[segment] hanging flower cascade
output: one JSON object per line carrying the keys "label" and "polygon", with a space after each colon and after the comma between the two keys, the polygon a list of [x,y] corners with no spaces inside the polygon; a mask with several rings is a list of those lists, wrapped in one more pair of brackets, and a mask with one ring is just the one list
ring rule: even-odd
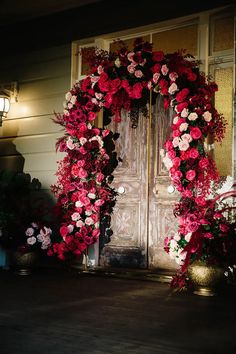
{"label": "hanging flower cascade", "polygon": [[[58,199],[57,206],[61,213],[62,223],[60,230],[61,242],[55,243],[49,252],[57,254],[63,260],[68,252],[79,255],[91,244],[97,241],[100,234],[100,222],[104,216],[108,220],[116,200],[117,192],[109,186],[112,176],[110,167],[112,160],[114,165],[115,157],[114,152],[108,145],[117,137],[109,130],[97,128],[92,124],[98,112],[103,109],[105,117],[112,117],[117,122],[121,122],[121,109],[130,112],[131,123],[135,128],[137,121],[138,113],[146,111],[150,101],[150,90],[153,103],[158,94],[164,96],[164,106],[167,110],[170,106],[175,112],[172,127],[172,132],[164,147],[163,160],[168,169],[173,184],[182,195],[182,199],[177,207],[181,216],[180,221],[180,227],[187,246],[193,239],[184,236],[193,231],[193,222],[199,223],[199,217],[194,210],[191,216],[192,207],[200,209],[204,204],[210,189],[210,180],[218,180],[218,175],[213,161],[204,148],[204,142],[207,135],[212,134],[218,142],[223,138],[225,127],[224,119],[214,108],[211,101],[213,95],[217,88],[216,84],[202,74],[199,70],[198,63],[191,57],[179,52],[165,55],[160,51],[153,51],[150,43],[137,39],[134,44],[134,48],[131,52],[123,45],[115,54],[97,49],[94,55],[88,58],[93,69],[90,75],[75,84],[66,95],[65,110],[63,116],[57,116],[57,122],[64,126],[66,133],[64,137],[59,140],[58,145],[59,150],[67,153],[66,157],[61,161],[57,173],[58,180],[52,189]],[[185,226],[187,214],[191,218],[190,227]],[[183,206],[183,200],[187,201],[188,207]],[[170,247],[166,245],[166,251]]]}

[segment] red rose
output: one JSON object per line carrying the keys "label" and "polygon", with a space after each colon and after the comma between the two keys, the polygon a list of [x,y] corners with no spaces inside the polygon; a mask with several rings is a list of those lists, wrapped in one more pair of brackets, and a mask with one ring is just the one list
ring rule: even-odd
{"label": "red rose", "polygon": [[176,101],[179,102],[183,102],[185,100],[189,93],[190,92],[189,89],[185,88],[179,92],[176,96]]}
{"label": "red rose", "polygon": [[131,98],[136,99],[140,99],[142,96],[142,91],[143,87],[141,83],[138,83],[134,84],[131,96]]}
{"label": "red rose", "polygon": [[67,236],[68,234],[68,230],[67,226],[61,226],[60,229],[60,233],[63,238]]}
{"label": "red rose", "polygon": [[152,57],[153,61],[162,61],[164,59],[164,55],[163,51],[155,51],[157,52],[153,52]]}
{"label": "red rose", "polygon": [[167,95],[168,93],[168,83],[165,79],[161,79],[158,84],[160,88],[160,89],[162,95]]}

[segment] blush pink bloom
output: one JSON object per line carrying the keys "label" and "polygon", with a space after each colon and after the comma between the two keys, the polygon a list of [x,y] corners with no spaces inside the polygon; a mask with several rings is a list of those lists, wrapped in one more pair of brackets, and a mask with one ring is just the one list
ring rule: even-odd
{"label": "blush pink bloom", "polygon": [[128,72],[132,74],[135,72],[136,65],[132,64],[130,64],[127,68]]}
{"label": "blush pink bloom", "polygon": [[193,112],[194,113],[190,113],[188,116],[188,120],[193,121],[195,121],[198,117],[197,113]]}
{"label": "blush pink bloom", "polygon": [[134,75],[136,76],[134,77],[140,78],[144,75],[143,74],[141,70],[135,70]]}
{"label": "blush pink bloom", "polygon": [[175,81],[178,77],[178,74],[175,72],[170,72],[169,75],[169,77],[171,81]]}
{"label": "blush pink bloom", "polygon": [[178,123],[179,119],[178,115],[177,117],[176,115],[173,120],[173,124],[176,125]]}
{"label": "blush pink bloom", "polygon": [[85,224],[88,225],[93,225],[94,223],[94,222],[93,218],[89,217],[88,216],[85,220]]}
{"label": "blush pink bloom", "polygon": [[179,143],[179,146],[178,146],[180,150],[181,151],[185,151],[189,149],[189,143],[185,140],[183,141],[182,139]]}
{"label": "blush pink bloom", "polygon": [[190,134],[186,133],[182,135],[181,138],[183,141],[187,141],[189,144],[192,140],[192,138]]}
{"label": "blush pink bloom", "polygon": [[207,112],[204,112],[203,117],[206,122],[210,122],[212,119],[212,115],[209,111],[205,111]]}
{"label": "blush pink bloom", "polygon": [[188,116],[189,110],[186,108],[184,108],[181,112],[181,117],[186,118]]}
{"label": "blush pink bloom", "polygon": [[178,85],[177,87],[176,83],[172,83],[168,90],[168,91],[172,96],[177,90],[178,92]]}
{"label": "blush pink bloom", "polygon": [[178,147],[180,142],[180,141],[179,137],[175,137],[172,142],[172,143],[174,147]]}
{"label": "blush pink bloom", "polygon": [[164,76],[165,74],[166,76],[169,71],[169,69],[165,63],[164,66],[163,64],[161,68],[161,72]]}
{"label": "blush pink bloom", "polygon": [[188,128],[188,123],[182,123],[179,127],[180,132],[186,131]]}
{"label": "blush pink bloom", "polygon": [[157,83],[160,77],[160,73],[154,73],[153,75],[153,79],[152,79],[155,84]]}

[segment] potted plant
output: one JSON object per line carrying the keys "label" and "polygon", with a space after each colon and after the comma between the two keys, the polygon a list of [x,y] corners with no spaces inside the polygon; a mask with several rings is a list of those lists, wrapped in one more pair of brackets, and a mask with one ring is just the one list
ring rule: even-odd
{"label": "potted plant", "polygon": [[212,194],[208,199],[197,197],[193,200],[188,198],[182,198],[175,209],[175,214],[179,219],[179,229],[174,235],[165,239],[165,250],[180,266],[179,272],[173,278],[171,285],[174,287],[183,288],[189,285],[189,282],[194,282],[195,293],[201,295],[214,295],[214,288],[222,278],[227,268],[236,264],[236,215],[235,211],[236,207],[235,200],[236,195],[235,184],[230,191],[219,192],[214,188]]}
{"label": "potted plant", "polygon": [[13,256],[11,257],[13,264],[20,262],[25,262],[22,260],[20,261],[21,255],[28,262],[30,258],[35,259],[35,253],[38,253],[48,248],[50,243],[51,228],[49,228],[50,220],[48,219],[49,211],[41,192],[41,184],[38,179],[34,178],[32,180],[31,175],[23,172],[1,171],[0,174],[0,246]]}

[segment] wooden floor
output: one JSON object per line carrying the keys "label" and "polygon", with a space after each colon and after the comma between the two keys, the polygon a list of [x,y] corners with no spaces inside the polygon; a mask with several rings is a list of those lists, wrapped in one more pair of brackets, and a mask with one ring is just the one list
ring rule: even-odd
{"label": "wooden floor", "polygon": [[234,289],[228,289],[225,294],[220,294],[215,297],[203,297],[187,293],[171,293],[168,284],[150,280],[118,278],[110,276],[78,274],[75,270],[55,269],[41,269],[28,276],[20,276],[5,270],[0,270],[0,354],[121,354],[125,353],[150,354],[154,353],[163,354],[236,354],[236,301]]}

